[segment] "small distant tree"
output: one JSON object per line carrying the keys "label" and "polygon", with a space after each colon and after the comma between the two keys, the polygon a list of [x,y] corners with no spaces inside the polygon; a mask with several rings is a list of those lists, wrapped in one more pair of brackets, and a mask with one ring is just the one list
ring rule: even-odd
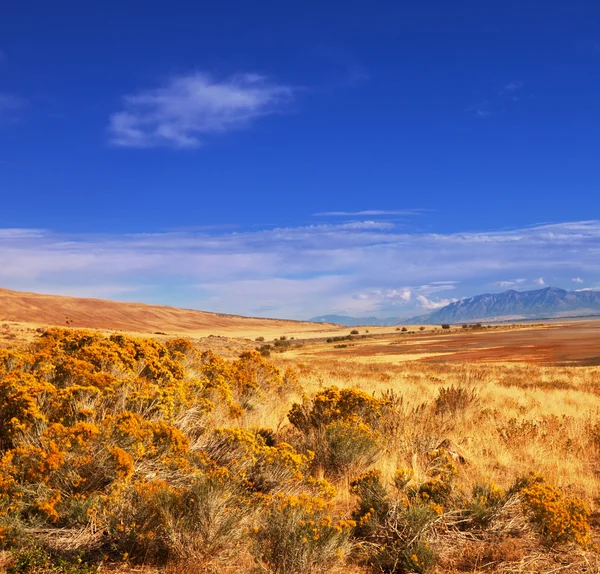
{"label": "small distant tree", "polygon": [[353,329],[350,333],[352,335],[358,335],[359,333],[359,331],[357,329]]}
{"label": "small distant tree", "polygon": [[404,332],[406,332],[408,330],[407,327],[402,327],[401,331]]}
{"label": "small distant tree", "polygon": [[450,325],[448,324],[442,324],[441,327],[443,329],[450,329]]}
{"label": "small distant tree", "polygon": [[266,339],[262,336],[260,336],[255,339],[256,342],[262,342]]}
{"label": "small distant tree", "polygon": [[420,331],[424,331],[425,330],[425,326],[420,326],[419,329]]}

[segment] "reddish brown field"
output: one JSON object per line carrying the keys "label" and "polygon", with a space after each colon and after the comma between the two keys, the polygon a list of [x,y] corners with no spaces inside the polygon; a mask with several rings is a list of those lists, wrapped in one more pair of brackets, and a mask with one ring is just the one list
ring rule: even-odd
{"label": "reddish brown field", "polygon": [[546,366],[591,366],[600,365],[600,320],[595,319],[515,327],[500,326],[475,330],[453,329],[448,332],[441,331],[381,337],[376,339],[363,339],[352,343],[346,348],[320,348],[316,353],[320,355],[333,355],[350,359],[361,358],[377,362],[416,360],[431,363],[445,362],[460,363],[525,363]]}

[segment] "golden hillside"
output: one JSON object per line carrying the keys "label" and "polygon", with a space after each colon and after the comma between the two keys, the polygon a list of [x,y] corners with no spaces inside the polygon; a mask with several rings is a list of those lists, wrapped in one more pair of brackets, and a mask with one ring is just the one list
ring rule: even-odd
{"label": "golden hillside", "polygon": [[0,288],[0,321],[26,323],[44,326],[69,326],[83,328],[149,333],[161,332],[201,337],[212,334],[217,335],[250,337],[259,335],[268,336],[277,336],[290,333],[320,332],[333,326],[297,321],[245,317],[155,305],[31,293],[14,291]]}

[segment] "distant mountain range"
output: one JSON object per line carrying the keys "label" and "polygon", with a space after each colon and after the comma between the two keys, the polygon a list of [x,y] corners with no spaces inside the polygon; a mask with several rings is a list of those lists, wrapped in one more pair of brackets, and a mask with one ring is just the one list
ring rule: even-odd
{"label": "distant mountain range", "polygon": [[334,323],[347,326],[370,325],[385,326],[407,324],[448,324],[484,321],[496,321],[593,315],[600,315],[600,291],[568,291],[553,287],[522,292],[511,290],[497,294],[483,294],[451,303],[430,313],[408,319],[393,317],[381,319],[375,317],[357,318],[335,315],[327,315],[310,319],[315,322]]}

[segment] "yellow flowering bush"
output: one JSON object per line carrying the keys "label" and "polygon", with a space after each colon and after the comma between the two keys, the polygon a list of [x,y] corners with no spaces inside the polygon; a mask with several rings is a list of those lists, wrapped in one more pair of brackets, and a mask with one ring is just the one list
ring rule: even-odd
{"label": "yellow flowering bush", "polygon": [[350,548],[349,539],[354,522],[342,520],[334,521],[331,515],[330,504],[322,498],[305,495],[295,496],[278,495],[273,499],[262,520],[252,530],[255,547],[254,554],[266,571],[276,574],[308,574],[320,572],[328,572],[332,565],[346,555]]}
{"label": "yellow flowering bush", "polygon": [[162,479],[142,480],[127,487],[119,496],[107,501],[100,518],[106,523],[116,545],[130,556],[163,560],[170,556],[204,559],[217,556],[225,551],[234,552],[244,532],[244,525],[252,508],[250,499],[225,469],[213,468],[187,478],[183,484],[172,484]]}
{"label": "yellow flowering bush", "polygon": [[313,399],[305,399],[303,403],[295,403],[288,414],[288,419],[296,428],[305,433],[309,433],[313,430],[323,428],[334,422],[351,419],[359,419],[368,424],[372,424],[377,420],[383,402],[368,394],[356,389],[342,389],[332,386],[316,394]]}
{"label": "yellow flowering bush", "polygon": [[[228,361],[210,352],[199,353],[186,339],[176,339],[167,343],[121,335],[104,336],[96,332],[48,329],[29,348],[0,350],[0,520],[26,521],[33,516],[52,525],[69,526],[98,516],[97,506],[113,501],[149,476],[193,476],[209,467],[231,467],[236,472],[235,481],[249,490],[266,491],[298,490],[298,484],[303,483],[308,489],[310,454],[298,454],[289,444],[275,442],[268,446],[259,434],[240,430],[213,430],[210,415],[219,410],[232,420],[241,415],[252,400],[266,400],[273,392],[284,393],[288,385],[296,384],[293,371],[282,373],[256,352],[243,353],[238,360]],[[204,436],[211,437],[203,443],[221,444],[212,450],[217,462],[198,446]]]}
{"label": "yellow flowering bush", "polygon": [[289,443],[281,442],[268,446],[260,429],[248,430],[234,427],[232,428],[216,428],[207,437],[203,449],[218,465],[230,468],[251,492],[272,493],[303,490],[314,490],[314,484],[310,479],[309,471],[313,453],[299,454]]}
{"label": "yellow flowering bush", "polygon": [[588,507],[581,499],[564,497],[558,489],[546,483],[544,478],[531,472],[528,476],[518,479],[512,489],[520,494],[523,508],[529,518],[539,529],[550,545],[572,542],[584,547],[590,545],[590,526],[589,522],[590,512]]}
{"label": "yellow flowering bush", "polygon": [[307,398],[301,403],[294,403],[287,417],[299,433],[297,440],[303,450],[315,453],[314,464],[330,478],[338,479],[346,475],[357,475],[364,471],[375,462],[381,450],[379,442],[380,436],[377,426],[385,401],[374,397],[356,389],[341,389],[330,387],[320,392],[312,399]]}

